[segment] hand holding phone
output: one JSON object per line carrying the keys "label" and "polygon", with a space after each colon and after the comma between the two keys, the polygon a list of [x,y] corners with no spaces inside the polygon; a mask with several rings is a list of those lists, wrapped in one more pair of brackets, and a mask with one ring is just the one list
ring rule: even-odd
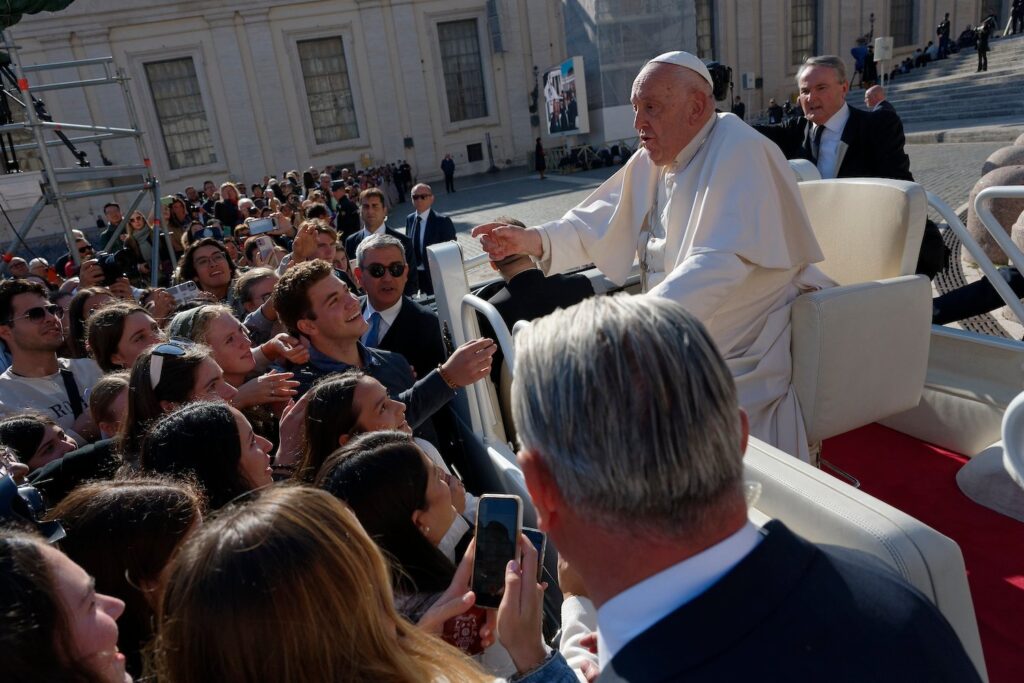
{"label": "hand holding phone", "polygon": [[484,608],[497,609],[501,603],[505,588],[505,573],[508,563],[518,557],[517,549],[522,530],[522,502],[518,496],[486,494],[479,499],[476,533],[476,552],[473,568],[472,589],[476,594],[476,604]]}
{"label": "hand holding phone", "polygon": [[538,553],[532,542],[524,535],[520,533],[518,546],[521,553],[521,560],[509,566],[506,571],[504,595],[497,611],[497,630],[500,641],[509,653],[518,671],[524,673],[538,667],[548,655],[543,645],[542,628],[544,586],[534,580],[538,570]]}

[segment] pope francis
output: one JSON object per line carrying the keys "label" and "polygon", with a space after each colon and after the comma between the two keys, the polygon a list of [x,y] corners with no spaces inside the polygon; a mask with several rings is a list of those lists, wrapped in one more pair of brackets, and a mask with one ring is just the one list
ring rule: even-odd
{"label": "pope francis", "polygon": [[751,434],[805,460],[809,457],[801,414],[791,382],[790,305],[799,293],[833,284],[812,264],[823,259],[805,212],[794,175],[777,146],[730,113],[715,113],[711,74],[698,58],[686,52],[669,52],[647,62],[633,83],[631,99],[642,149],[584,201],[557,220],[526,229],[495,223],[478,226],[472,232],[493,261],[522,253],[532,255],[546,275],[593,263],[613,281],[622,284],[638,259],[644,294],[677,300],[704,323],[732,371],[741,405],[749,417]]}

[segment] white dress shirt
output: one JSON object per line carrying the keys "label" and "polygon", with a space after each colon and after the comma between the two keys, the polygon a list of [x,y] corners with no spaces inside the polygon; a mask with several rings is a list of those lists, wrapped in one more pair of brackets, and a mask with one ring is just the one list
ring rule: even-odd
{"label": "white dress shirt", "polygon": [[[397,303],[385,310],[379,312],[381,319],[378,329],[377,336],[378,345],[394,322],[400,312],[404,298],[400,297]],[[375,310],[368,298],[363,315],[364,319],[372,326],[370,319]],[[362,338],[363,343],[365,344],[369,330],[369,328]]]}
{"label": "white dress shirt", "polygon": [[835,178],[838,170],[836,166],[837,152],[843,131],[849,118],[849,109],[848,104],[844,103],[841,108],[824,124],[825,128],[819,145],[817,167],[823,179]]}
{"label": "white dress shirt", "polygon": [[676,610],[699,596],[718,581],[748,555],[762,541],[762,533],[748,521],[740,530],[717,544],[632,586],[602,605],[598,611],[598,652],[600,668],[604,669],[619,651],[632,640]]}

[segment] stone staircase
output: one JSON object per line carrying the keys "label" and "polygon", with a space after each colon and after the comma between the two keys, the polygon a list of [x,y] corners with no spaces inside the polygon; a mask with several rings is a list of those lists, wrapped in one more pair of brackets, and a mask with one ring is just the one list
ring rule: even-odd
{"label": "stone staircase", "polygon": [[[991,40],[987,72],[977,73],[977,52],[971,47],[943,60],[912,70],[910,74],[898,75],[887,84],[887,98],[894,106],[905,124],[966,118],[975,119],[994,117],[1020,116],[1024,124],[1024,34]],[[850,105],[864,108],[862,88],[851,91],[847,98]]]}

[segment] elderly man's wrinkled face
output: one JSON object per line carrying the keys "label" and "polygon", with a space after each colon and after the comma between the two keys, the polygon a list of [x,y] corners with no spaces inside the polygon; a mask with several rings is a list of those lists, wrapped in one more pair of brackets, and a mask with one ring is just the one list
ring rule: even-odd
{"label": "elderly man's wrinkled face", "polygon": [[798,80],[798,84],[800,93],[799,100],[806,118],[816,124],[823,125],[843,106],[848,89],[848,83],[840,80],[838,72],[830,66],[820,65],[804,69]]}
{"label": "elderly man's wrinkled face", "polygon": [[[691,120],[696,98],[701,95],[691,92],[675,70],[683,68],[670,64],[652,63],[645,66],[634,81],[631,98],[631,102],[635,113],[634,128],[638,131],[642,145],[656,165],[663,165],[672,161],[693,138],[700,126],[694,126]],[[701,126],[707,118],[701,118]]]}

